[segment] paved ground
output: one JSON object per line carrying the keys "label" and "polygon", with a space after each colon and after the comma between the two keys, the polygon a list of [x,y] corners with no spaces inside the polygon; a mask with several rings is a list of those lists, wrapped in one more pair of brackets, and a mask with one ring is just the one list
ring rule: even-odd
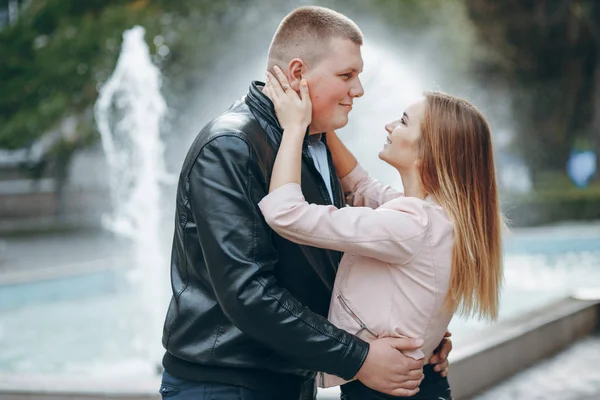
{"label": "paved ground", "polygon": [[583,400],[600,400],[600,335],[581,340],[557,355],[526,370],[476,398],[475,400]]}

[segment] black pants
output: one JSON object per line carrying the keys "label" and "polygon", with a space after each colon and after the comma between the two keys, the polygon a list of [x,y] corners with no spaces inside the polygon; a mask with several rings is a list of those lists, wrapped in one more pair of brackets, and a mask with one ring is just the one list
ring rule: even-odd
{"label": "black pants", "polygon": [[430,400],[452,400],[451,392],[447,378],[443,377],[438,373],[433,370],[433,365],[426,365],[424,368],[424,378],[420,386],[420,391],[415,396],[407,397],[402,397],[392,396],[375,391],[367,387],[357,380],[341,386],[342,395],[340,400],[386,400],[393,399]]}

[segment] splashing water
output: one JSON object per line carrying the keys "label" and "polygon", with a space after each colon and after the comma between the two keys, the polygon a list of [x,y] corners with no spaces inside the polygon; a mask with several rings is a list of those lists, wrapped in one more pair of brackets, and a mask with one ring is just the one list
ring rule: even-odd
{"label": "splashing water", "polygon": [[[133,286],[141,292],[141,301],[151,322],[144,330],[151,348],[159,350],[161,326],[167,302],[165,286],[168,282],[167,264],[160,246],[161,218],[161,184],[168,179],[163,154],[164,148],[160,135],[160,125],[168,108],[161,94],[161,73],[151,61],[148,47],[144,40],[145,29],[137,26],[124,32],[122,48],[114,72],[101,89],[95,108],[96,121],[108,165],[113,209],[112,214],[104,218],[103,223],[107,229],[130,239],[133,244],[135,266],[131,275]],[[156,360],[157,354],[152,351],[151,358]],[[140,339],[135,341],[141,343],[146,340]]]}

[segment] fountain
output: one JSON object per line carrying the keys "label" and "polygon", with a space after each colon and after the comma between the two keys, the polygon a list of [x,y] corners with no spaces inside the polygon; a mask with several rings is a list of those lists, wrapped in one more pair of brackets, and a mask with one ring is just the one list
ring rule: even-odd
{"label": "fountain", "polygon": [[109,169],[111,194],[114,212],[103,220],[106,228],[132,241],[135,267],[132,271],[131,277],[134,289],[139,290],[141,302],[146,306],[146,312],[151,322],[148,326],[149,340],[144,344],[152,349],[150,359],[154,361],[159,360],[162,324],[168,300],[167,293],[169,276],[167,259],[161,245],[162,213],[161,184],[169,180],[163,156],[164,147],[160,135],[160,125],[168,108],[160,92],[161,74],[157,67],[151,62],[149,50],[144,38],[145,29],[138,26],[124,32],[122,49],[113,74],[102,87],[95,108],[96,121]]}

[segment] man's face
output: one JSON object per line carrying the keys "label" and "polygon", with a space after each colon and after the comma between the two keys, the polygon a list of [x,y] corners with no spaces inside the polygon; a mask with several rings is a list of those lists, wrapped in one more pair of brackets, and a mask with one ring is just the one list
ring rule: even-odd
{"label": "man's face", "polygon": [[353,100],[363,95],[364,91],[358,75],[362,72],[363,64],[361,53],[361,46],[348,39],[332,38],[329,43],[329,47],[322,59],[313,67],[308,69],[304,75],[309,87],[312,104],[312,121],[310,127],[310,133],[317,133],[329,131],[344,127],[348,122],[348,115],[352,108]]}

